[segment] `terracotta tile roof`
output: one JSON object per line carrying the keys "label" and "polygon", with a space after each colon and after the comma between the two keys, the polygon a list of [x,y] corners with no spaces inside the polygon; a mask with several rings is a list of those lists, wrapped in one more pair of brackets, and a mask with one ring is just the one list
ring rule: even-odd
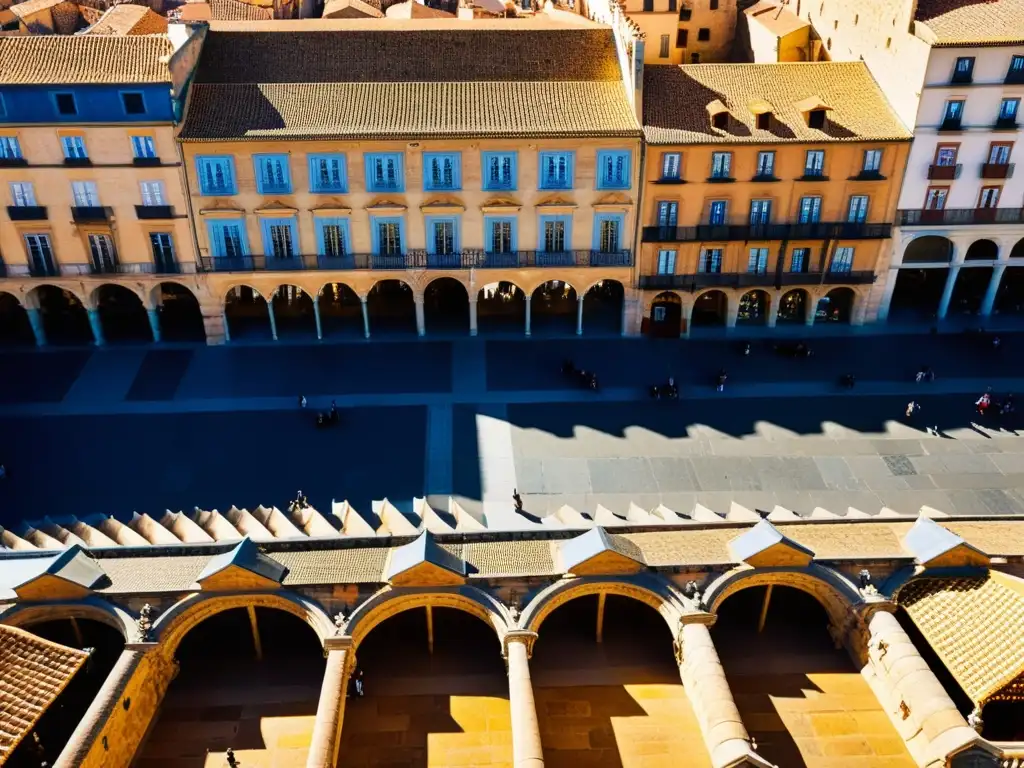
{"label": "terracotta tile roof", "polygon": [[456,15],[440,9],[432,8],[414,0],[403,0],[405,1],[393,4],[387,9],[387,18],[405,19],[412,18],[424,18],[455,19]]}
{"label": "terracotta tile roof", "polygon": [[173,47],[165,35],[116,36],[104,35],[44,35],[0,38],[0,84],[104,84],[169,83],[171,79],[167,62]]}
{"label": "terracotta tile roof", "polygon": [[455,137],[492,136],[638,136],[639,130],[621,84],[612,30],[598,27],[519,28],[428,20],[399,23],[380,19],[388,29],[337,26],[335,32],[211,32],[207,38],[193,84],[191,100],[181,134],[183,140],[281,138],[409,138],[436,135]]}
{"label": "terracotta tile roof", "polygon": [[1003,582],[1009,578],[1003,574],[986,574],[978,577],[922,578],[913,580],[900,590],[897,599],[962,688],[975,703],[984,703],[1019,678],[1024,670],[1024,588],[1014,589]]}
{"label": "terracotta tile roof", "polygon": [[[817,62],[811,63],[753,64],[713,64],[646,67],[644,86],[644,133],[651,144],[705,144],[811,142],[909,140],[911,135],[898,118],[862,62]],[[809,127],[797,105],[814,98],[831,107],[824,130]],[[758,130],[750,104],[766,100],[773,108],[771,127]],[[708,106],[717,100],[730,112],[726,129],[713,128]]]}
{"label": "terracotta tile roof", "polygon": [[0,765],[8,758],[21,740],[29,734],[37,722],[88,658],[86,652],[47,641],[21,629],[0,625]]}
{"label": "terracotta tile roof", "polygon": [[162,34],[167,32],[167,20],[146,7],[137,5],[122,4],[113,7],[104,14],[101,19],[88,30],[88,34],[101,35],[137,35]]}
{"label": "terracotta tile roof", "polygon": [[323,12],[323,18],[381,18],[383,14],[380,9],[360,0],[328,0]]}
{"label": "terracotta tile roof", "polygon": [[68,0],[27,0],[24,2],[18,3],[10,7],[11,12],[18,18],[23,20],[43,10],[51,8]]}
{"label": "terracotta tile roof", "polygon": [[[919,0],[915,15],[915,21],[922,23],[935,35],[934,45],[998,44],[1024,43],[1024,0]],[[926,39],[926,35],[918,35]]]}
{"label": "terracotta tile roof", "polygon": [[210,0],[210,18],[216,20],[239,21],[264,21],[273,19],[273,12],[271,8],[260,7],[240,0]]}
{"label": "terracotta tile roof", "polygon": [[811,26],[809,22],[796,15],[785,6],[774,0],[758,0],[760,1],[743,11],[750,21],[755,21],[773,34],[782,37]]}

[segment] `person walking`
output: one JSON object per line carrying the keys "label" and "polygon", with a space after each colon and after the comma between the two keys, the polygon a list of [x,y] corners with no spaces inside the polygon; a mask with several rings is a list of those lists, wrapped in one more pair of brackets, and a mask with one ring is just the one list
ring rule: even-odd
{"label": "person walking", "polygon": [[986,391],[976,402],[976,409],[978,414],[982,416],[986,414],[991,402],[990,394]]}
{"label": "person walking", "polygon": [[917,372],[915,376],[915,382],[919,384],[923,382],[925,378],[926,374],[925,372],[925,368],[922,366]]}
{"label": "person walking", "polygon": [[920,405],[914,401],[910,401],[907,405],[905,411],[905,417],[908,419],[912,418],[916,412],[920,410]]}
{"label": "person walking", "polygon": [[300,394],[298,400],[298,405],[300,409],[305,409],[307,405],[307,400],[305,396]]}
{"label": "person walking", "polygon": [[727,379],[727,374],[725,370],[721,369],[717,377],[716,391],[720,392],[724,392],[724,386]]}
{"label": "person walking", "polygon": [[355,687],[357,696],[362,697],[364,696],[364,680],[363,673],[362,669],[357,669],[355,673]]}

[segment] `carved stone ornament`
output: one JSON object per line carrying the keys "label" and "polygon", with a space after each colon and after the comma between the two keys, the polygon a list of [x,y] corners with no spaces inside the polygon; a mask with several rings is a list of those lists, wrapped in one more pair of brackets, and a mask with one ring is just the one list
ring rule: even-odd
{"label": "carved stone ornament", "polygon": [[335,635],[339,636],[344,634],[349,621],[350,613],[347,608],[342,607],[334,617]]}
{"label": "carved stone ornament", "polygon": [[509,615],[514,624],[518,626],[521,614],[520,610],[517,604],[513,603],[506,606]]}
{"label": "carved stone ornament", "polygon": [[984,724],[982,716],[982,711],[980,705],[976,704],[974,708],[968,716],[967,721],[968,725],[978,733],[981,734],[983,729]]}
{"label": "carved stone ornament", "polygon": [[135,622],[139,637],[141,642],[151,642],[153,639],[153,625],[155,617],[155,610],[149,603],[145,603],[140,610],[139,616]]}
{"label": "carved stone ornament", "polygon": [[685,625],[682,619],[679,619],[676,632],[676,636],[673,642],[673,651],[677,665],[678,666],[682,666],[684,659],[684,653],[683,644],[684,640],[683,635],[683,629]]}

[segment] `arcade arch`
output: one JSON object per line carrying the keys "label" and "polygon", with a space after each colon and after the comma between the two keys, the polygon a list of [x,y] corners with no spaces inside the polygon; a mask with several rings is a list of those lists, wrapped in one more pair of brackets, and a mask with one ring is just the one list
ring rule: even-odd
{"label": "arcade arch", "polygon": [[177,282],[163,282],[154,288],[152,293],[153,305],[158,309],[161,338],[167,341],[204,341],[206,336],[202,312],[199,301],[191,289]]}
{"label": "arcade arch", "polygon": [[34,344],[35,339],[27,311],[13,294],[6,292],[0,292],[0,345],[23,346]]}
{"label": "arcade arch", "polygon": [[806,323],[807,319],[807,313],[810,300],[808,292],[804,289],[791,289],[783,294],[779,302],[779,308],[777,318],[777,323],[792,324]]}
{"label": "arcade arch", "polygon": [[94,338],[87,311],[82,299],[72,291],[53,285],[45,284],[33,288],[27,296],[29,306],[38,306],[44,331],[48,342],[52,344],[68,344],[79,345],[92,343]]}
{"label": "arcade arch", "polygon": [[416,309],[413,288],[406,282],[395,278],[377,281],[371,288],[367,297],[367,309],[371,333],[417,333]]}
{"label": "arcade arch", "polygon": [[582,332],[586,333],[592,332],[621,334],[623,327],[623,312],[625,300],[625,290],[623,284],[616,280],[601,280],[589,288],[583,296]]}
{"label": "arcade arch", "polygon": [[318,303],[321,320],[322,333],[324,337],[363,337],[365,332],[363,321],[363,309],[362,302],[357,293],[348,284],[335,282],[322,285],[318,295]]}
{"label": "arcade arch", "polygon": [[232,340],[243,338],[266,339],[273,338],[267,301],[257,290],[247,285],[240,285],[232,288],[227,292],[224,311],[226,332]]}
{"label": "arcade arch", "polygon": [[154,340],[146,309],[139,295],[124,286],[115,284],[104,284],[95,289],[95,305],[99,316],[105,341],[121,341],[142,342]]}
{"label": "arcade arch", "polygon": [[568,282],[557,280],[550,280],[538,286],[533,292],[530,309],[532,332],[564,334],[575,333],[577,326],[578,296],[576,289]]}
{"label": "arcade arch", "polygon": [[438,332],[468,333],[470,326],[470,308],[469,296],[465,285],[460,281],[452,277],[440,277],[431,281],[424,290],[424,307],[425,329],[427,334]]}
{"label": "arcade arch", "polygon": [[692,309],[691,323],[694,327],[709,326],[726,326],[728,316],[728,298],[724,292],[716,289],[703,292],[697,296]]}
{"label": "arcade arch", "polygon": [[514,283],[505,280],[484,285],[477,294],[478,329],[480,333],[505,333],[520,335],[524,333],[526,314],[526,295],[522,289]]}
{"label": "arcade arch", "polygon": [[660,293],[654,297],[649,318],[645,318],[647,334],[654,337],[670,338],[677,337],[683,332],[683,303],[678,294],[669,291]]}
{"label": "arcade arch", "polygon": [[766,291],[758,289],[746,292],[739,300],[737,322],[746,325],[764,325],[768,322],[772,299]]}

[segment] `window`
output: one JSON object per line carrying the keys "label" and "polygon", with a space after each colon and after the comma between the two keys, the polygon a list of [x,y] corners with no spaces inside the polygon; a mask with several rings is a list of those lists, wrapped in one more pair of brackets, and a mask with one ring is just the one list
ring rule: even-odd
{"label": "window", "polygon": [[756,176],[766,178],[772,178],[774,175],[774,165],[775,151],[762,151],[758,153]]}
{"label": "window", "polygon": [[721,200],[711,201],[709,208],[709,216],[708,223],[711,225],[725,225],[727,222],[727,201]]}
{"label": "window", "polygon": [[6,103],[2,93],[0,94],[0,116],[7,116]]}
{"label": "window", "polygon": [[754,274],[766,274],[767,268],[769,249],[764,247],[750,248],[748,262],[748,272]]}
{"label": "window", "polygon": [[308,159],[309,169],[309,190],[314,193],[347,193],[347,172],[344,154],[323,154],[321,155],[310,155]]}
{"label": "window", "polygon": [[289,194],[291,190],[291,185],[288,159],[288,155],[254,155],[257,191],[262,194]]}
{"label": "window", "polygon": [[1010,82],[1020,82],[1024,77],[1024,55],[1016,55],[1012,56],[1006,79]]}
{"label": "window", "polygon": [[690,21],[692,14],[692,10],[686,6],[682,6],[679,10],[679,21],[686,22]]}
{"label": "window", "polygon": [[126,115],[136,115],[145,114],[146,110],[144,98],[142,92],[122,92],[121,97],[123,108]]}
{"label": "window", "polygon": [[681,169],[681,157],[680,153],[664,153],[662,156],[662,163],[661,178],[664,180],[679,180]]}
{"label": "window", "polygon": [[401,153],[382,153],[366,155],[366,183],[367,191],[373,192],[402,191],[404,187],[402,157]]}
{"label": "window", "polygon": [[541,217],[541,237],[540,250],[551,253],[566,252],[571,242],[571,238],[569,233],[570,223],[569,217]]}
{"label": "window", "polygon": [[1008,98],[1002,100],[999,112],[999,121],[1011,123],[1015,123],[1020,103],[1020,99],[1014,98]]}
{"label": "window", "polygon": [[799,273],[806,272],[809,266],[810,260],[810,248],[794,248],[791,255],[790,272]]}
{"label": "window", "polygon": [[103,272],[112,271],[116,263],[116,256],[113,241],[110,235],[104,234],[88,234],[88,240],[92,264],[97,271]]}
{"label": "window", "polygon": [[804,174],[805,177],[820,177],[824,175],[823,172],[824,158],[825,154],[823,150],[808,150],[806,154]]}
{"label": "window", "polygon": [[200,194],[204,196],[220,196],[236,194],[234,166],[234,159],[229,156],[200,156],[196,159],[200,190]]}
{"label": "window", "polygon": [[980,192],[978,208],[987,209],[997,207],[1001,190],[999,187],[983,187]]}
{"label": "window", "polygon": [[290,259],[296,256],[298,252],[298,239],[294,218],[266,218],[261,220],[261,224],[263,237],[264,253],[266,257],[278,259]]}
{"label": "window", "polygon": [[424,153],[424,166],[423,185],[425,190],[457,190],[461,188],[460,175],[460,155],[456,153]]}
{"label": "window", "polygon": [[772,202],[769,198],[762,200],[752,200],[750,207],[750,225],[760,225],[769,224],[771,217],[771,208]]}
{"label": "window", "polygon": [[512,253],[517,250],[516,235],[516,218],[485,218],[485,248],[487,253]]}
{"label": "window", "polygon": [[664,228],[675,228],[677,225],[678,202],[674,201],[660,201],[658,204],[658,226]]}
{"label": "window", "polygon": [[698,41],[706,42],[710,40],[710,28],[699,28],[697,37]]}
{"label": "window", "polygon": [[698,266],[698,272],[703,273],[720,273],[722,262],[722,249],[718,248],[702,249],[699,257]]}
{"label": "window", "polygon": [[141,181],[140,186],[142,205],[147,206],[163,206],[167,204],[162,181]]}
{"label": "window", "polygon": [[376,256],[402,256],[404,249],[402,220],[398,218],[376,218],[372,220],[373,249]]}
{"label": "window", "polygon": [[668,0],[668,11],[673,13],[677,11],[677,0]]}
{"label": "window", "polygon": [[654,8],[654,4],[653,0],[643,0],[643,12],[653,12]]}
{"label": "window", "polygon": [[731,152],[714,152],[712,155],[712,178],[731,178]]}
{"label": "window", "polygon": [[862,223],[867,220],[867,216],[869,200],[868,196],[862,195],[853,195],[850,199],[847,221],[857,223]]}
{"label": "window", "polygon": [[9,160],[21,159],[22,155],[19,141],[17,137],[11,136],[0,137],[0,159]]}
{"label": "window", "polygon": [[173,240],[170,233],[165,233],[151,232],[149,236],[153,260],[159,271],[171,271],[176,263],[173,246]]}
{"label": "window", "polygon": [[820,221],[821,201],[821,197],[817,196],[807,196],[801,198],[799,210],[799,223],[803,224],[810,223],[816,223]]}
{"label": "window", "polygon": [[878,173],[880,170],[882,155],[882,149],[873,149],[864,151],[862,171],[866,173]]}
{"label": "window", "polygon": [[670,50],[670,36],[666,34],[660,36],[660,43],[659,58],[668,58]]}
{"label": "window", "polygon": [[78,114],[76,101],[73,93],[56,93],[54,96],[54,103],[58,114],[65,116],[73,116]]}
{"label": "window", "polygon": [[618,150],[603,150],[598,152],[598,163],[599,169],[597,189],[629,189],[631,185],[630,175],[630,152]]}
{"label": "window", "polygon": [[712,116],[712,126],[717,129],[722,130],[727,130],[729,125],[729,114],[726,112],[718,112]]}
{"label": "window", "polygon": [[517,156],[515,152],[483,152],[483,189],[488,190],[514,190],[517,186],[516,160]]}
{"label": "window", "polygon": [[943,167],[955,166],[958,152],[958,145],[941,145],[937,148],[935,164]]}
{"label": "window", "polygon": [[830,272],[837,273],[848,273],[852,270],[854,255],[854,247],[838,247],[835,252],[830,267]]}
{"label": "window", "polygon": [[349,224],[347,220],[342,218],[316,218],[315,222],[318,244],[318,254],[325,257],[336,258],[342,258],[350,253]]}
{"label": "window", "polygon": [[690,55],[690,60],[692,64],[696,64],[700,63],[700,53],[695,52]]}
{"label": "window", "polygon": [[571,152],[540,152],[540,189],[571,189],[573,185],[573,156]]}
{"label": "window", "polygon": [[688,43],[688,30],[684,29],[678,29],[676,35],[676,48],[685,48]]}
{"label": "window", "polygon": [[624,217],[620,214],[598,214],[595,218],[595,249],[603,253],[613,253],[621,250],[621,238],[624,225]]}
{"label": "window", "polygon": [[771,126],[772,114],[769,112],[758,113],[756,117],[756,127],[760,130],[768,130]]}
{"label": "window", "polygon": [[926,194],[925,209],[930,210],[943,210],[948,194],[948,188],[944,187],[933,187],[928,189]]}
{"label": "window", "polygon": [[67,159],[87,159],[88,156],[83,136],[63,136],[61,140],[64,157]]}
{"label": "window", "polygon": [[952,78],[952,82],[957,83],[969,83],[972,81],[973,69],[975,61],[975,57],[957,57]]}
{"label": "window", "polygon": [[988,163],[995,165],[1004,165],[1008,164],[1012,145],[1008,144],[997,144],[993,143],[990,147],[990,151]]}
{"label": "window", "polygon": [[13,182],[9,184],[12,202],[15,207],[23,207],[36,206],[36,202],[33,185],[29,182]]}
{"label": "window", "polygon": [[242,220],[208,220],[207,225],[211,252],[214,258],[235,259],[246,256],[248,251],[248,246],[246,241],[244,224]]}
{"label": "window", "polygon": [[958,126],[962,118],[964,104],[964,100],[952,100],[946,102],[943,120],[944,124],[954,125]]}
{"label": "window", "polygon": [[719,0],[710,0],[709,3],[709,9],[713,11],[718,10],[719,6]]}
{"label": "window", "polygon": [[139,135],[137,136],[131,136],[132,149],[134,158],[157,158],[153,136]]}
{"label": "window", "polygon": [[659,250],[657,269],[657,274],[662,275],[670,275],[675,273],[675,265],[678,251],[665,249],[666,250]]}
{"label": "window", "polygon": [[451,255],[457,253],[459,249],[458,236],[458,220],[454,217],[437,218],[433,217],[426,217],[427,250],[429,254],[444,255]]}
{"label": "window", "polygon": [[89,181],[78,181],[72,183],[73,202],[76,207],[98,207],[100,204],[97,186],[95,182]]}
{"label": "window", "polygon": [[57,271],[55,266],[54,257],[49,235],[45,234],[26,234],[24,237],[32,269],[42,274],[49,275],[54,275]]}

